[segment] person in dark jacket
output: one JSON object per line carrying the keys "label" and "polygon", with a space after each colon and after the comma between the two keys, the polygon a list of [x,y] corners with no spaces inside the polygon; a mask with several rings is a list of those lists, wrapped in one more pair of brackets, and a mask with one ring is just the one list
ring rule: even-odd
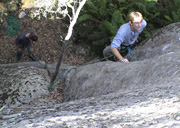
{"label": "person in dark jacket", "polygon": [[35,61],[35,59],[34,55],[31,54],[31,45],[33,41],[37,41],[38,39],[37,35],[35,34],[33,30],[30,30],[26,31],[18,35],[15,41],[17,48],[17,56],[16,54],[18,63],[21,59],[22,54],[26,49],[28,53],[30,58],[34,61]]}

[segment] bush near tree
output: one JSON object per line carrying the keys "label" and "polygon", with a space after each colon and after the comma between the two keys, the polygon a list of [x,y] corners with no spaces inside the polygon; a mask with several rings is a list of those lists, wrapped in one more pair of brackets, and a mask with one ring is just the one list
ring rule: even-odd
{"label": "bush near tree", "polygon": [[[142,13],[144,17],[148,24],[145,30],[144,30],[139,38],[139,42],[149,37],[153,32],[162,27],[172,23],[180,21],[180,0],[87,0],[86,4],[81,11],[78,21],[74,27],[73,32],[73,37],[75,37],[75,42],[81,42],[82,45],[86,45],[90,46],[91,50],[98,55],[102,56],[102,52],[105,47],[110,44],[120,26],[124,23],[128,22],[128,14],[132,11],[138,11]],[[65,1],[58,0],[2,0],[0,4],[4,6],[0,10],[0,15],[3,16],[4,7],[8,7],[6,8],[12,10],[16,9],[12,5],[18,4],[28,9],[30,1],[33,1],[40,4],[32,4],[37,9],[30,9],[32,19],[35,17],[39,19],[39,21],[41,16],[47,17],[53,20],[53,19],[57,18],[65,20],[69,22],[69,17],[71,20],[72,14],[72,10],[71,6],[81,1],[79,0],[63,0]],[[67,3],[71,3],[62,8],[62,2]],[[21,1],[23,3],[17,3]]]}
{"label": "bush near tree", "polygon": [[162,27],[175,22],[179,22],[180,20],[180,0],[88,0],[86,4],[81,12],[74,30],[75,30],[75,35],[77,39],[76,42],[78,41],[83,43],[84,44],[90,45],[92,51],[96,53],[101,56],[102,56],[102,52],[105,47],[110,44],[120,26],[124,23],[128,22],[128,14],[132,11],[138,11],[142,13],[144,17],[144,19],[148,22],[148,26],[146,28],[142,33],[139,38],[139,42],[149,37],[153,32]]}

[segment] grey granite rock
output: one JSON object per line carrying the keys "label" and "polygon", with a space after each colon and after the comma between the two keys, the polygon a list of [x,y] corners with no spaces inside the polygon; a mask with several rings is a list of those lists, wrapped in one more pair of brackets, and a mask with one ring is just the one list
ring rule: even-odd
{"label": "grey granite rock", "polygon": [[8,68],[9,67],[0,68],[1,69],[0,72],[0,102],[2,107],[2,105],[11,106],[18,106],[22,104],[28,103],[34,99],[40,96],[47,95],[49,94],[48,88],[49,82],[50,81],[48,75],[47,71],[46,71],[42,69],[38,69],[34,67],[27,67],[19,66],[15,68],[12,67]]}
{"label": "grey granite rock", "polygon": [[[3,128],[179,128],[180,126],[180,61],[179,42],[180,44],[179,35],[180,30],[179,27],[180,23],[174,23],[157,31],[153,36],[148,39],[134,51],[134,56],[139,60],[130,63],[110,62],[101,62],[80,67],[69,72],[62,83],[64,90],[64,102],[60,103],[54,100],[40,98],[36,101],[29,103],[29,106],[9,107],[6,105],[0,108],[0,126]],[[31,79],[32,86],[36,89],[36,85],[43,90],[48,82],[48,76],[45,69],[40,70],[32,67],[28,68],[19,67],[21,70],[15,68],[11,69],[7,68],[0,69],[1,74],[0,75],[1,84],[6,82],[6,86],[15,84],[11,83],[21,83],[24,87],[26,82],[22,82],[24,77],[23,77],[22,73],[27,74],[26,76],[27,80]],[[16,76],[18,76],[21,82],[17,82]],[[30,98],[25,96],[23,100]],[[6,70],[10,73],[5,73]],[[44,85],[41,88],[41,83]]]}

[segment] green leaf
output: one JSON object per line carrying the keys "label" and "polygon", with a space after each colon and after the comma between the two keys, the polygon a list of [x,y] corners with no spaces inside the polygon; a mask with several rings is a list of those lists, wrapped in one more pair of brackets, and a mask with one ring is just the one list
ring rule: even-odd
{"label": "green leaf", "polygon": [[88,20],[92,18],[92,16],[88,14],[86,14],[82,15],[82,16],[78,18],[78,22],[82,22]]}
{"label": "green leaf", "polygon": [[165,18],[166,19],[171,22],[173,22],[173,19],[166,15],[164,16]]}

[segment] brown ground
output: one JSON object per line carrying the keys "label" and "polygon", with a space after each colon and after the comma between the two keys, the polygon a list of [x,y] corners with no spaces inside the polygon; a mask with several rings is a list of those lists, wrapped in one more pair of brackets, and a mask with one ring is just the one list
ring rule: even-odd
{"label": "brown ground", "polygon": [[[23,32],[30,29],[35,31],[39,38],[38,42],[34,42],[32,45],[33,50],[33,54],[35,55],[37,61],[43,61],[47,63],[52,63],[57,62],[59,54],[61,50],[61,43],[59,43],[60,39],[60,35],[62,35],[62,37],[65,37],[67,33],[67,26],[69,25],[65,25],[61,20],[49,20],[45,19],[41,20],[31,19],[30,17],[26,16],[22,19],[18,19],[20,20],[20,24],[19,33]],[[17,35],[13,36],[7,36],[4,29],[2,29],[4,25],[0,25],[1,29],[0,30],[0,64],[13,63],[17,62],[16,61],[16,47],[14,41],[16,39]],[[86,56],[88,52],[87,50],[83,49],[81,45],[76,45],[72,43],[70,43],[64,54],[63,60],[62,62],[66,64],[70,64],[77,65],[85,63],[89,61],[90,59]],[[32,60],[28,57],[27,52],[24,52],[21,62],[30,61]]]}
{"label": "brown ground", "polygon": [[[65,25],[61,20],[49,20],[45,19],[41,20],[31,19],[30,17],[26,16],[22,19],[18,19],[20,20],[20,24],[19,33],[23,32],[27,30],[34,30],[38,37],[39,38],[37,42],[33,42],[32,46],[33,52],[32,52],[34,55],[37,61],[43,61],[49,64],[57,62],[61,49],[60,36],[65,37],[67,33],[67,26],[69,25]],[[0,24],[0,64],[16,63],[16,46],[14,42],[17,36],[17,34],[13,36],[8,36],[3,28],[4,25]],[[69,43],[64,53],[62,63],[67,64],[75,65],[79,65],[87,63],[93,60],[94,57],[87,57],[88,52],[89,52],[88,48],[83,48],[80,44],[76,45],[78,44]],[[55,89],[51,94],[50,96],[45,97],[43,98],[50,99],[54,99],[60,101],[64,100],[63,99],[63,90],[61,86],[58,85],[60,85],[60,81],[59,80],[56,84],[56,88]],[[28,56],[28,52],[24,52],[24,53],[20,62],[25,62],[32,61]]]}

